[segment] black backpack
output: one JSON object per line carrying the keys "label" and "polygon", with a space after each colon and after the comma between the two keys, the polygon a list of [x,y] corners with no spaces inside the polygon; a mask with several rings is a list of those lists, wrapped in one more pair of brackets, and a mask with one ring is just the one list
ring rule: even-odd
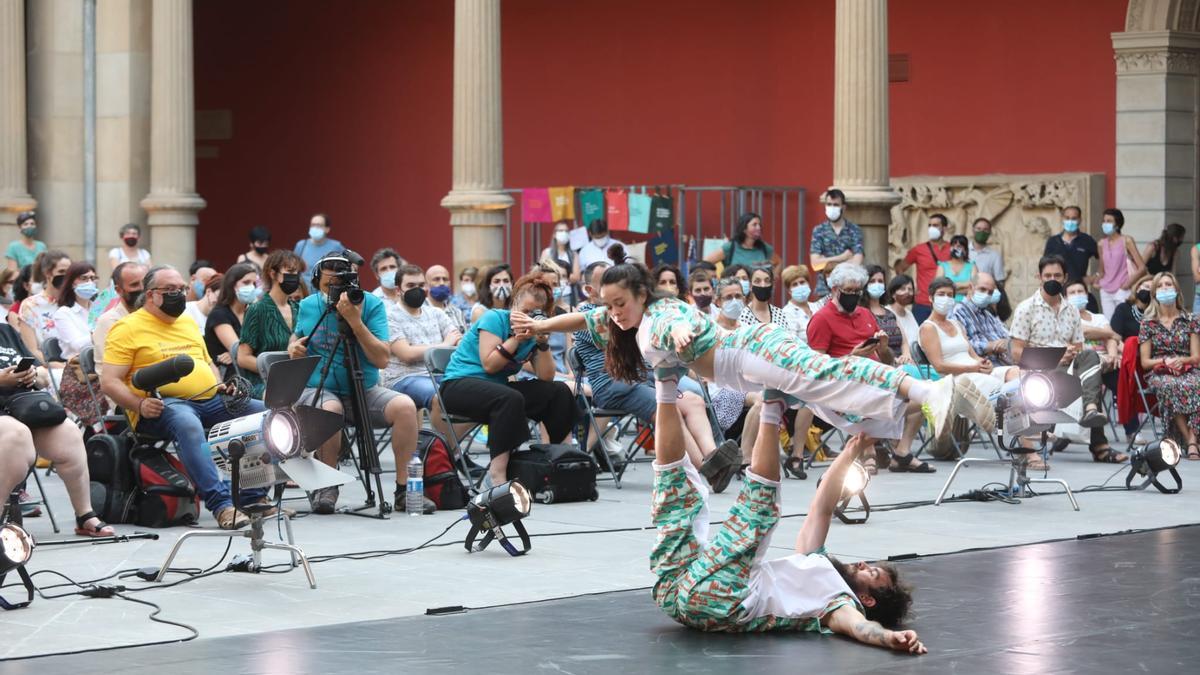
{"label": "black backpack", "polygon": [[136,523],[145,527],[162,528],[196,523],[200,513],[200,500],[195,487],[178,458],[155,446],[139,446],[131,452],[133,474],[136,486]]}
{"label": "black backpack", "polygon": [[507,469],[507,478],[518,480],[528,489],[534,500],[543,503],[597,500],[596,475],[599,467],[593,457],[572,444],[537,444],[531,444],[527,450],[518,450],[511,453]]}
{"label": "black backpack", "polygon": [[111,524],[132,523],[135,518],[135,502],[137,487],[134,478],[131,455],[132,441],[128,434],[115,435],[96,434],[87,439],[85,448],[90,479],[91,500],[93,509],[100,519]]}

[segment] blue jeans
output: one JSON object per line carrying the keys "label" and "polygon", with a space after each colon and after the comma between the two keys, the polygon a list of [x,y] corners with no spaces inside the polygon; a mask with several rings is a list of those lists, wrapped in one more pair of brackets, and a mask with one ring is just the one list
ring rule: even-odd
{"label": "blue jeans", "polygon": [[[621,410],[632,414],[642,422],[649,423],[653,421],[657,406],[654,382],[647,381],[636,383],[630,383],[617,380],[609,380],[607,385],[593,391],[593,402],[598,407]],[[690,377],[682,377],[678,386],[679,392],[690,392],[702,397],[701,385]]]}
{"label": "blue jeans", "polygon": [[[261,400],[248,399],[239,415],[229,415],[219,395],[205,401],[190,401],[174,398],[164,399],[164,411],[159,418],[139,420],[138,431],[173,440],[178,448],[178,456],[196,487],[208,510],[214,514],[233,504],[229,486],[220,476],[207,443],[205,429],[221,422],[266,410]],[[259,500],[266,495],[266,489],[242,490],[241,501],[243,505]]]}
{"label": "blue jeans", "polygon": [[403,377],[392,384],[390,388],[394,391],[409,396],[415,403],[418,408],[430,409],[432,400],[440,383],[436,383],[428,376],[416,374]]}

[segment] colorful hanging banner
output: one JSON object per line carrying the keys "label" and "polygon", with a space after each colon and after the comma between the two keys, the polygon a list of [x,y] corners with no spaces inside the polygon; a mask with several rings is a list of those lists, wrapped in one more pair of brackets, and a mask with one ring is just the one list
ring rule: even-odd
{"label": "colorful hanging banner", "polygon": [[549,198],[551,209],[552,221],[556,223],[562,221],[573,221],[575,216],[574,201],[574,188],[571,186],[553,187],[548,188]]}
{"label": "colorful hanging banner", "polygon": [[655,235],[648,242],[653,265],[665,264],[679,265],[679,253],[673,226],[668,226],[655,231]]}
{"label": "colorful hanging banner", "polygon": [[606,218],[605,196],[603,192],[598,190],[589,190],[581,192],[580,197],[580,207],[582,212],[580,222],[585,227],[589,227],[594,220],[602,219]]}
{"label": "colorful hanging banner", "polygon": [[650,223],[652,199],[650,196],[642,193],[629,193],[628,198],[629,226],[629,231],[637,233],[648,233],[650,228]]}
{"label": "colorful hanging banner", "polygon": [[628,231],[629,225],[628,192],[623,189],[607,190],[605,198],[608,227],[610,231]]}
{"label": "colorful hanging banner", "polygon": [[523,188],[521,197],[522,223],[552,223],[549,192],[547,188]]}
{"label": "colorful hanging banner", "polygon": [[654,196],[652,200],[650,214],[650,230],[656,232],[669,228],[673,228],[673,202],[670,197],[658,196]]}

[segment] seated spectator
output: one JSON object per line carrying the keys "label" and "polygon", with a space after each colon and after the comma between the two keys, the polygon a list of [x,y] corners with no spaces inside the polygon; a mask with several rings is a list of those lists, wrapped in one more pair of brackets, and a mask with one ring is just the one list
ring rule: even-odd
{"label": "seated spectator", "polygon": [[450,301],[451,297],[450,277],[448,269],[440,265],[433,265],[426,270],[425,277],[428,284],[428,295],[426,304],[445,313],[451,321],[456,330],[462,333],[466,331],[466,321],[463,312]]}
{"label": "seated spectator", "polygon": [[[545,337],[512,333],[508,309],[489,309],[474,321],[451,358],[441,386],[441,395],[449,412],[489,425],[488,446],[492,458],[489,473],[493,484],[498,485],[506,481],[509,453],[529,439],[528,418],[544,424],[551,442],[562,443],[574,428],[577,411],[574,397],[566,383],[554,381],[554,366]],[[540,309],[546,313],[552,312],[553,290],[537,273],[520,278],[512,292],[511,308],[527,313]],[[509,376],[515,375],[526,361],[532,361],[538,379],[509,381]]]}
{"label": "seated spectator", "polygon": [[677,266],[668,264],[660,264],[654,268],[652,275],[657,288],[681,300],[686,301],[686,293],[681,283],[682,275]]}
{"label": "seated spectator", "polygon": [[92,337],[95,359],[98,369],[102,366],[105,346],[108,334],[115,323],[136,310],[143,289],[142,285],[147,268],[139,263],[120,263],[113,271],[111,281],[120,301],[113,307],[99,316],[96,322]]}
{"label": "seated spectator", "polygon": [[17,217],[18,238],[8,244],[5,255],[8,270],[18,271],[25,266],[32,264],[38,255],[47,250],[47,245],[43,242],[35,239],[38,229],[36,213],[32,211],[23,211]]}
{"label": "seated spectator", "polygon": [[479,292],[479,300],[472,308],[470,316],[470,324],[472,325],[487,311],[493,309],[500,309],[507,310],[511,303],[511,297],[513,289],[512,275],[509,265],[502,263],[488,269],[484,274]]}
{"label": "seated spectator", "polygon": [[430,379],[424,366],[424,354],[432,347],[455,347],[462,337],[446,313],[430,306],[426,301],[426,276],[417,265],[406,264],[399,269],[399,290],[402,299],[401,306],[387,310],[387,320],[390,340],[388,365],[381,374],[382,385],[409,397],[417,407],[431,411],[431,420],[440,433],[448,434],[435,397],[437,383]]}
{"label": "seated spectator", "polygon": [[[115,531],[95,515],[91,502],[90,482],[82,432],[70,419],[50,427],[32,428],[8,414],[0,416],[0,494],[6,500],[15,487],[24,482],[37,457],[49,460],[64,484],[76,517],[75,533],[80,536],[103,537],[115,535]],[[14,371],[17,364],[22,358],[33,356],[12,326],[0,324],[0,400],[5,402],[15,394],[32,389],[43,389],[49,385],[49,375],[45,368],[37,366],[20,373]]]}
{"label": "seated spectator", "polygon": [[715,298],[715,302],[718,312],[716,316],[716,321],[718,325],[727,330],[733,330],[738,327],[740,319],[746,308],[745,297],[740,280],[734,277],[725,277],[718,282]]}
{"label": "seated spectator", "polygon": [[56,336],[53,329],[53,317],[58,308],[58,299],[66,277],[66,273],[71,264],[69,257],[63,251],[49,251],[42,254],[37,264],[41,271],[40,276],[47,281],[39,293],[33,294],[22,301],[20,311],[20,334],[30,352],[41,363],[46,363],[41,346],[48,339]]}
{"label": "seated spectator", "polygon": [[206,331],[209,317],[213,309],[218,303],[222,287],[224,283],[225,275],[221,273],[216,273],[210,276],[202,288],[202,294],[198,300],[187,302],[185,306],[185,312],[196,324],[202,336]]}
{"label": "seated spectator", "polygon": [[[531,273],[541,272],[543,280],[553,288],[554,303],[549,316],[556,316],[567,313],[570,309],[566,305],[564,297],[569,295],[569,288],[566,284],[567,279],[565,271],[554,262],[543,262],[532,270]],[[571,375],[566,363],[566,352],[573,347],[573,335],[563,332],[553,332],[548,335],[548,343],[555,365],[556,379],[567,382],[571,381]],[[521,376],[533,376],[532,364],[526,364]]]}
{"label": "seated spectator", "polygon": [[87,262],[75,262],[68,268],[60,297],[59,306],[54,315],[54,331],[58,339],[62,355],[67,364],[59,384],[59,397],[63,405],[89,428],[99,423],[100,414],[79,364],[79,354],[91,344],[93,328],[89,325],[88,316],[92,300],[98,293],[98,277],[92,264]]}
{"label": "seated spectator", "polygon": [[969,256],[969,244],[967,238],[962,235],[954,235],[950,240],[950,256],[949,260],[939,262],[938,265],[941,276],[948,278],[955,284],[956,292],[955,298],[956,302],[963,302],[970,283],[975,267]]}
{"label": "seated spectator", "polygon": [[[915,296],[914,282],[910,277],[904,274],[896,274],[888,284],[885,290],[884,303],[894,316],[903,340],[909,347],[908,355],[911,359],[911,344],[919,339],[919,328],[914,314],[911,309]],[[924,378],[928,373],[905,365],[906,372]],[[933,379],[937,379],[936,373],[932,373]]]}
{"label": "seated spectator", "polygon": [[1084,411],[1079,420],[1080,425],[1091,429],[1090,451],[1095,462],[1106,463],[1124,463],[1129,457],[1112,449],[1109,445],[1104,432],[1107,419],[1100,407],[1100,388],[1099,357],[1095,351],[1084,349],[1084,337],[1079,312],[1063,298],[1067,263],[1056,254],[1041,257],[1038,265],[1041,288],[1020,304],[1014,314],[1010,330],[1012,359],[1019,364],[1024,347],[1065,347],[1066,351],[1059,365],[1059,370],[1088,375],[1082,379]]}
{"label": "seated spectator", "polygon": [[739,317],[740,324],[749,325],[764,323],[770,323],[783,327],[787,327],[788,323],[782,308],[772,305],[771,301],[774,294],[774,273],[771,267],[760,267],[754,269],[751,275],[751,293],[748,304]]}
{"label": "seated spectator", "polygon": [[1010,337],[1007,329],[996,314],[996,306],[1001,296],[994,278],[988,273],[977,271],[970,283],[965,301],[957,304],[950,317],[954,321],[963,327],[970,345],[976,354],[998,365],[1014,365],[1010,352]]}
{"label": "seated spectator", "polygon": [[242,374],[252,384],[254,396],[261,397],[265,391],[265,382],[258,371],[257,356],[262,353],[287,351],[289,342],[298,312],[298,301],[292,300],[290,296],[302,287],[300,277],[303,261],[290,250],[279,249],[270,253],[265,260],[261,277],[265,291],[262,297],[247,307],[243,318],[237,357]]}
{"label": "seated spectator", "polygon": [[133,223],[127,223],[119,230],[120,245],[111,249],[108,255],[111,269],[123,262],[135,262],[147,266],[151,265],[151,255],[149,251],[143,248],[139,248],[141,234],[140,227]]}
{"label": "seated spectator", "polygon": [[187,297],[189,302],[200,300],[204,297],[207,284],[211,277],[218,273],[208,260],[203,259],[199,259],[190,264],[189,271],[190,276],[188,293]]}
{"label": "seated spectator", "polygon": [[1171,272],[1160,272],[1153,279],[1153,298],[1146,311],[1139,336],[1141,367],[1148,372],[1147,383],[1156,395],[1163,416],[1171,420],[1175,427],[1168,433],[1186,446],[1188,459],[1195,460],[1200,459],[1200,446],[1197,441],[1197,431],[1200,427],[1200,324],[1196,317],[1186,313],[1176,279]]}
{"label": "seated spectator", "polygon": [[823,302],[813,300],[813,290],[809,280],[809,271],[806,265],[792,265],[782,269],[781,280],[787,296],[787,301],[783,308],[783,312],[786,325],[802,343],[807,344],[807,326],[813,314],[823,306]]}
{"label": "seated spectator", "polygon": [[868,282],[865,293],[859,303],[870,311],[881,331],[887,334],[886,342],[896,364],[906,366],[913,364],[909,341],[907,341],[896,316],[888,306],[890,300],[887,295],[884,269],[878,265],[867,265]]}
{"label": "seated spectator", "polygon": [[603,219],[596,219],[587,224],[589,240],[578,252],[577,259],[577,264],[580,269],[584,269],[594,262],[608,259],[607,249],[615,241],[610,237],[607,221]]}
{"label": "seated spectator", "polygon": [[1131,337],[1140,335],[1142,321],[1145,313],[1153,299],[1153,277],[1148,274],[1144,274],[1135,280],[1131,287],[1133,292],[1126,300],[1118,304],[1114,310],[1110,325],[1123,341]]}
{"label": "seated spectator", "polygon": [[930,317],[919,329],[919,342],[932,368],[941,376],[962,375],[971,380],[981,392],[990,395],[999,390],[1004,382],[1019,378],[1019,369],[1014,366],[996,366],[988,359],[979,355],[968,341],[964,327],[952,319],[956,305],[954,298],[958,291],[957,284],[945,277],[939,277],[933,281],[929,290],[933,305]]}
{"label": "seated spectator", "polygon": [[19,270],[5,268],[0,270],[0,305],[3,309],[0,312],[0,320],[4,317],[14,301],[13,294],[13,288],[20,274]]}
{"label": "seated spectator", "polygon": [[240,339],[242,324],[247,308],[261,297],[262,291],[258,286],[259,274],[252,263],[239,263],[234,265],[225,273],[216,304],[209,314],[203,334],[210,357],[223,374],[223,379],[230,379],[236,372],[233,363],[234,353],[230,350]]}
{"label": "seated spectator", "polygon": [[[341,242],[328,236],[332,228],[330,217],[323,213],[316,213],[310,219],[310,224],[307,232],[308,237],[297,242],[292,250],[305,262],[305,270],[315,269],[315,263],[328,255],[341,253],[345,248]],[[305,274],[302,281],[310,293],[314,290],[310,285],[310,281]]]}
{"label": "seated spectator", "polygon": [[1068,302],[1079,310],[1086,347],[1097,352],[1101,359],[1103,382],[1115,393],[1122,345],[1120,338],[1111,328],[1107,319],[1100,313],[1093,313],[1086,309],[1089,298],[1089,289],[1084,281],[1076,279],[1068,282],[1066,286],[1066,297]]}
{"label": "seated spectator", "polygon": [[[372,427],[392,427],[392,451],[396,468],[395,511],[406,511],[407,465],[416,449],[419,426],[416,407],[412,399],[379,384],[379,371],[388,365],[390,350],[387,311],[383,301],[371,294],[365,294],[362,304],[352,304],[348,293],[340,293],[334,311],[325,312],[331,289],[341,285],[338,275],[355,270],[350,261],[339,253],[320,260],[315,271],[318,291],[301,301],[288,351],[291,358],[299,358],[309,355],[320,356],[321,362],[311,376],[301,401],[340,414],[349,408],[354,385],[342,357],[344,346],[339,346],[339,318],[344,319],[353,333],[362,373],[368,416]],[[334,486],[312,492],[309,496],[314,514],[334,513],[340,489]],[[336,468],[342,446],[340,434],[323,443],[317,454],[318,459]],[[423,497],[423,512],[432,513],[436,506],[428,499]],[[324,382],[321,377],[323,368],[329,368]]]}
{"label": "seated spectator", "polygon": [[462,269],[459,275],[459,292],[451,296],[451,304],[457,308],[465,318],[469,316],[478,299],[476,280],[478,273],[478,267],[467,267]]}
{"label": "seated spectator", "polygon": [[379,281],[379,286],[372,291],[375,296],[384,301],[385,307],[388,311],[398,307],[400,303],[400,293],[397,289],[399,282],[398,270],[403,263],[401,256],[393,249],[385,247],[375,252],[370,261],[373,273]]}
{"label": "seated spectator", "polygon": [[721,279],[728,278],[736,278],[740,283],[744,297],[749,299],[751,292],[750,269],[744,265],[739,264],[736,264],[725,267],[721,275]]}
{"label": "seated spectator", "polygon": [[700,310],[715,315],[717,310],[713,303],[714,291],[711,273],[705,270],[696,269],[691,272],[688,279],[689,301]]}
{"label": "seated spectator", "polygon": [[250,249],[238,256],[236,263],[252,263],[261,273],[263,269],[270,250],[271,233],[265,226],[255,226],[249,230]]}
{"label": "seated spectator", "polygon": [[[117,322],[109,333],[104,352],[104,367],[99,375],[102,392],[124,409],[135,430],[174,441],[179,457],[207,508],[214,516],[220,528],[228,530],[244,527],[250,521],[245,514],[235,509],[229,487],[221,478],[206,442],[206,428],[237,417],[265,410],[260,400],[247,399],[235,415],[227,408],[221,395],[225,390],[194,321],[183,314],[187,284],[180,272],[168,266],[151,267],[143,280],[144,298],[142,307]],[[181,354],[189,355],[195,362],[194,370],[177,382],[160,387],[157,399],[131,385],[132,376],[141,369]],[[239,497],[239,506],[265,500],[265,490],[247,489]]]}

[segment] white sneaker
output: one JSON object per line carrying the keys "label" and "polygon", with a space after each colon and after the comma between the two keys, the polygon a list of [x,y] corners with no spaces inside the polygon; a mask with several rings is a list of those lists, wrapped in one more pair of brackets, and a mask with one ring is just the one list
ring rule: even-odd
{"label": "white sneaker", "polygon": [[952,415],[955,385],[955,378],[951,376],[946,376],[932,383],[930,394],[921,409],[932,433],[935,438],[939,438],[947,428]]}
{"label": "white sneaker", "polygon": [[962,377],[955,383],[954,400],[954,409],[957,414],[972,420],[977,424],[987,433],[992,433],[996,427],[996,418],[994,406],[987,396],[968,378]]}

